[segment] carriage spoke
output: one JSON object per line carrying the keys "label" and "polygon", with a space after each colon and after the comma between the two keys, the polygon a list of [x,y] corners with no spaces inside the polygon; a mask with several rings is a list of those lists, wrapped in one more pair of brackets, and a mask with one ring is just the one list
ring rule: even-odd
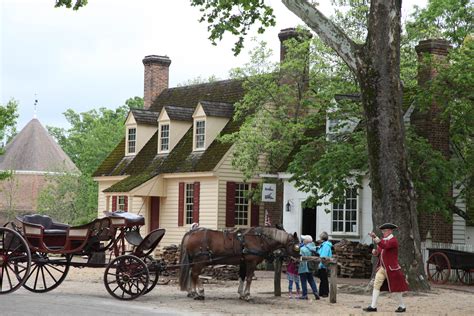
{"label": "carriage spoke", "polygon": [[0,291],[2,291],[3,281],[4,268],[2,265],[0,272]]}
{"label": "carriage spoke", "polygon": [[47,263],[46,265],[57,271],[61,273],[63,273],[63,270],[60,269],[54,266],[50,263]]}
{"label": "carriage spoke", "polygon": [[57,280],[56,279],[49,270],[50,269],[45,268],[46,271],[54,281],[56,284],[57,282]]}
{"label": "carriage spoke", "polygon": [[32,276],[34,272],[38,267],[36,264],[35,266],[31,271],[27,278],[27,280]]}
{"label": "carriage spoke", "polygon": [[46,280],[44,272],[44,267],[41,267],[42,280],[43,280],[44,289],[48,289],[47,288]]}
{"label": "carriage spoke", "polygon": [[32,288],[36,289],[37,285],[37,283],[39,275],[40,268],[39,265],[36,273],[36,275],[34,285],[34,287]]}

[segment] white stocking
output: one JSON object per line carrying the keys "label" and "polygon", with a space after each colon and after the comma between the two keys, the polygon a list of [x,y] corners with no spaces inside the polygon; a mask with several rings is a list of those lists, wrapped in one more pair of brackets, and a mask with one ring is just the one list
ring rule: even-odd
{"label": "white stocking", "polygon": [[399,305],[399,307],[404,308],[405,308],[405,306],[403,302],[402,293],[400,292],[398,293],[396,293],[396,297]]}
{"label": "white stocking", "polygon": [[373,291],[371,307],[376,308],[377,306],[377,300],[380,293],[380,290],[374,289]]}

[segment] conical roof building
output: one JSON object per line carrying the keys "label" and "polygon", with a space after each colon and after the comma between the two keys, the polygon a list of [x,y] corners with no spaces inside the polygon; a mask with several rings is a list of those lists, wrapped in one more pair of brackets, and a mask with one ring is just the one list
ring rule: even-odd
{"label": "conical roof building", "polygon": [[4,153],[0,157],[0,171],[10,170],[13,172],[13,176],[6,180],[0,181],[0,224],[17,214],[28,213],[35,213],[37,210],[37,201],[38,195],[42,188],[46,185],[47,177],[53,177],[60,173],[81,173],[71,160],[42,125],[38,119],[34,118],[10,141],[4,149]]}

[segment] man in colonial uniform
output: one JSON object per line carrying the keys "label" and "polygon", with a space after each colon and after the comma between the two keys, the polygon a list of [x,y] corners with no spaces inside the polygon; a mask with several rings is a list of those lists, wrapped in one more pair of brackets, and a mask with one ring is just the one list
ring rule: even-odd
{"label": "man in colonial uniform", "polygon": [[379,257],[373,290],[372,303],[363,311],[372,312],[377,312],[377,300],[381,290],[395,293],[399,303],[399,306],[395,312],[405,312],[406,308],[402,300],[402,292],[408,291],[408,286],[398,261],[398,240],[393,235],[393,230],[399,228],[395,225],[387,222],[379,227],[383,234],[383,238],[381,239],[372,232],[369,234],[377,245],[377,249],[372,249],[372,254]]}

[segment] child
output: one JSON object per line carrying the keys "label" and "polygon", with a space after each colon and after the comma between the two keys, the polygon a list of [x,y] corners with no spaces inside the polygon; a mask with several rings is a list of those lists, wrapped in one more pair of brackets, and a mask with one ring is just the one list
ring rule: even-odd
{"label": "child", "polygon": [[292,290],[293,286],[293,281],[296,285],[296,287],[297,297],[298,297],[300,293],[300,285],[299,278],[298,269],[296,261],[292,258],[290,258],[287,268],[287,277],[289,284],[288,286],[289,296],[290,299],[293,298]]}

